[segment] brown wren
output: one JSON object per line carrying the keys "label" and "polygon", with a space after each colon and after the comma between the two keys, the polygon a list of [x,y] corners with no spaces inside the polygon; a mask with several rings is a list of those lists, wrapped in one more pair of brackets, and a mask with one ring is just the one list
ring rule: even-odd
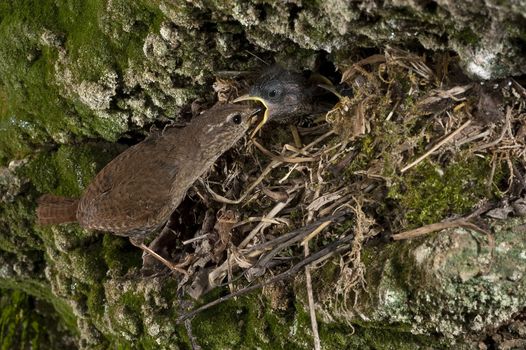
{"label": "brown wren", "polygon": [[172,213],[178,206],[193,183],[209,169],[218,158],[246,133],[254,115],[258,113],[259,109],[240,105],[217,105],[196,117],[184,128],[168,128],[161,134],[151,136],[124,151],[104,167],[91,182],[80,199],[71,199],[48,194],[39,199],[37,210],[38,223],[43,225],[71,222],[78,222],[82,228],[113,232],[117,235],[130,237],[131,242],[152,254],[142,242],[145,236],[165,224]]}

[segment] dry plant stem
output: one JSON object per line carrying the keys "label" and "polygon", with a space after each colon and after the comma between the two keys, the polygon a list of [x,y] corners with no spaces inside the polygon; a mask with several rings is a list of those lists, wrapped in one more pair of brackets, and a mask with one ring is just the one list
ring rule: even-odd
{"label": "dry plant stem", "polygon": [[288,151],[295,152],[299,154],[301,154],[305,156],[309,156],[310,155],[309,153],[302,150],[294,146],[287,144],[286,143],[283,147],[283,150]]}
{"label": "dry plant stem", "polygon": [[[280,252],[298,242],[302,240],[305,235],[313,237],[320,232],[332,222],[331,220],[321,223],[317,222],[316,224],[311,224],[307,226],[304,230],[297,232],[297,234],[290,239],[282,243],[275,247],[272,251],[265,255],[261,257],[257,263],[251,268],[263,267],[267,267],[270,263]],[[318,227],[311,232],[311,228],[318,226]]]}
{"label": "dry plant stem", "polygon": [[284,163],[294,163],[311,162],[316,160],[315,158],[311,157],[286,157],[279,155],[277,155],[273,153],[265,148],[254,139],[252,141],[257,148],[264,154],[274,160]]}
{"label": "dry plant stem", "polygon": [[211,234],[207,233],[208,234],[205,234],[189,239],[182,242],[183,245],[187,245],[194,242],[208,238]]}
{"label": "dry plant stem", "polygon": [[[247,235],[247,237],[239,244],[238,248],[241,249],[245,247],[260,231],[262,229],[270,225],[271,224],[266,222],[262,221]],[[290,195],[286,202],[281,202],[276,204],[273,209],[269,212],[270,213],[264,217],[267,219],[271,219],[275,216],[289,204],[295,197],[295,195]]]}
{"label": "dry plant stem", "polygon": [[423,226],[419,228],[402,232],[392,236],[393,240],[397,240],[414,239],[433,232],[445,229],[459,227],[470,229],[486,234],[490,236],[490,233],[482,229],[476,225],[468,221],[464,218],[454,220],[441,222]]}
{"label": "dry plant stem", "polygon": [[359,70],[356,68],[367,64],[371,64],[382,63],[386,61],[386,59],[385,55],[377,54],[375,54],[359,61],[355,63],[348,69],[343,73],[342,77],[340,82],[342,83],[347,81]]}
{"label": "dry plant stem", "polygon": [[502,141],[509,127],[511,116],[511,107],[508,107],[506,112],[505,123],[502,129],[501,133],[497,139],[489,143],[483,145],[476,148],[475,151],[479,151],[496,146],[497,145]]}
{"label": "dry plant stem", "polygon": [[[321,345],[315,311],[315,307],[313,294],[311,277],[310,270],[310,266],[306,266],[305,268],[306,282],[308,299],[310,319],[311,321],[311,326],[313,334],[314,344],[314,350],[321,350]],[[305,257],[307,258],[309,254],[308,247],[306,244],[305,249]]]}
{"label": "dry plant stem", "polygon": [[295,145],[297,148],[301,148],[303,144],[297,128],[296,126],[292,125],[290,125],[290,129],[294,140]]}
{"label": "dry plant stem", "polygon": [[[242,202],[248,195],[268,174],[268,173],[282,164],[283,163],[279,161],[273,160],[264,170],[257,180],[253,182],[240,198],[236,200],[232,200],[224,197],[214,192],[207,184],[203,182],[204,186],[207,188],[208,192],[212,195],[213,199],[219,202],[229,204],[238,204]],[[305,152],[325,139],[335,133],[331,130],[326,133],[322,135],[312,142],[304,147],[300,152],[296,152],[290,156],[295,158],[299,153]]]}
{"label": "dry plant stem", "polygon": [[339,199],[337,200],[329,206],[320,210],[318,214],[319,216],[323,217],[334,211],[334,209],[342,205],[342,204],[347,202],[352,196],[350,193],[343,196]]}
{"label": "dry plant stem", "polygon": [[330,220],[328,221],[326,221],[321,224],[314,230],[304,238],[301,244],[305,246],[306,245],[308,245],[308,242],[317,235],[325,228],[331,224],[333,222]]}
{"label": "dry plant stem", "polygon": [[258,284],[238,290],[238,291],[217,299],[198,308],[188,313],[183,315],[176,320],[177,323],[181,323],[187,319],[192,318],[201,312],[228,300],[241,296],[270,284],[284,280],[292,277],[302,270],[305,266],[321,262],[331,257],[335,254],[342,253],[350,248],[350,243],[354,237],[353,233],[346,236],[328,245],[324,248],[310,255],[286,271],[270,278]]}
{"label": "dry plant stem", "polygon": [[418,164],[434,152],[442,146],[451,140],[463,130],[468,126],[471,124],[471,120],[468,120],[456,130],[451,133],[425,153],[414,161],[402,169],[401,168],[401,173],[403,173],[410,169]]}
{"label": "dry plant stem", "polygon": [[[308,264],[305,268],[306,283],[308,299],[309,311],[311,322],[311,326],[313,334],[314,344],[314,350],[321,350],[321,343],[318,330],[318,326],[315,311],[315,306],[312,286],[312,282],[310,270],[310,266]],[[304,247],[304,255],[306,259],[310,255],[308,243],[315,235],[322,231],[324,227],[328,226],[332,221],[328,221],[323,223],[303,240],[302,244]]]}
{"label": "dry plant stem", "polygon": [[288,224],[286,220],[278,218],[279,219],[273,219],[266,217],[250,217],[246,219],[235,224],[233,227],[234,228],[238,227],[243,226],[248,223],[257,222],[265,222],[271,224]]}
{"label": "dry plant stem", "polygon": [[486,131],[479,133],[475,135],[462,140],[459,140],[457,143],[457,147],[459,147],[463,145],[474,141],[478,139],[484,138],[490,135],[490,130],[486,130]]}
{"label": "dry plant stem", "polygon": [[325,222],[334,222],[338,223],[343,221],[347,213],[343,211],[332,216],[322,218],[306,226],[277,237],[274,239],[251,247],[242,251],[244,255],[251,257],[259,255],[264,251],[271,248],[276,247],[280,244],[284,242],[288,242],[288,246],[300,241],[304,237],[308,234],[311,233],[314,228],[318,226],[318,227]]}
{"label": "dry plant stem", "polygon": [[200,350],[202,349],[200,345],[198,345],[197,341],[194,335],[193,334],[191,322],[191,320],[185,320],[184,323],[187,333],[189,339],[191,343],[192,349],[193,350]]}
{"label": "dry plant stem", "polygon": [[[163,257],[151,249],[143,243],[137,246],[145,252],[149,254],[169,268],[174,271],[176,271],[185,275],[189,275],[187,271],[178,267],[174,264],[167,260]],[[133,242],[131,243],[135,245]]]}

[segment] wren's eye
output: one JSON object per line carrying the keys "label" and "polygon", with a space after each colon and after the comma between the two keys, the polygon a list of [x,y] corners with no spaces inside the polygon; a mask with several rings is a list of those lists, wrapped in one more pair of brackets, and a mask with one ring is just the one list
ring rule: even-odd
{"label": "wren's eye", "polygon": [[277,90],[273,89],[274,90],[269,91],[268,95],[271,99],[272,98],[276,97],[278,93]]}
{"label": "wren's eye", "polygon": [[241,123],[242,119],[240,114],[233,114],[235,115],[231,116],[231,121],[235,124],[239,125]]}

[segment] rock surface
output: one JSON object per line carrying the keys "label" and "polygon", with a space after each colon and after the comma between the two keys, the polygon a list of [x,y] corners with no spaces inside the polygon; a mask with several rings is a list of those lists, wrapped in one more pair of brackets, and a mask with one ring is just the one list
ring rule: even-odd
{"label": "rock surface", "polygon": [[[140,254],[123,238],[83,231],[74,225],[41,229],[34,224],[35,198],[46,192],[72,196],[79,195],[99,169],[124,148],[114,142],[145,134],[152,122],[177,120],[188,105],[198,97],[213,100],[211,85],[215,73],[222,70],[247,70],[261,65],[255,55],[297,68],[313,68],[320,56],[339,67],[351,64],[354,50],[390,46],[456,52],[466,73],[478,81],[526,74],[526,2],[518,0],[508,1],[487,0],[475,6],[472,1],[403,0],[354,2],[341,0],[318,1],[147,1],[103,0],[80,2],[43,0],[28,2],[3,2],[0,8],[0,102],[0,287],[19,291],[49,306],[38,308],[42,318],[32,329],[26,324],[26,345],[33,339],[55,347],[92,349],[189,348],[189,339],[184,327],[172,322],[183,310],[174,280],[159,277],[147,279],[139,278]],[[334,300],[335,270],[326,265],[315,292],[319,301],[320,331],[324,348],[398,349],[447,347],[454,341],[460,347],[470,347],[479,340],[475,335],[501,326],[526,308],[524,275],[525,257],[524,222],[491,222],[496,232],[494,249],[488,248],[487,237],[463,230],[437,233],[411,243],[394,243],[370,249],[365,257],[367,289],[357,294],[356,305]],[[294,281],[294,303],[286,303],[292,283],[265,289],[262,298],[256,293],[210,310],[194,319],[192,332],[205,349],[312,348],[310,324],[304,302],[302,277]],[[20,297],[0,288],[5,303]],[[17,303],[20,312],[31,312],[31,302]],[[352,300],[356,294],[343,288],[339,297]],[[17,345],[15,338],[6,337],[2,344]],[[47,326],[43,320],[56,320],[58,326]],[[47,342],[34,334],[48,332]]]}

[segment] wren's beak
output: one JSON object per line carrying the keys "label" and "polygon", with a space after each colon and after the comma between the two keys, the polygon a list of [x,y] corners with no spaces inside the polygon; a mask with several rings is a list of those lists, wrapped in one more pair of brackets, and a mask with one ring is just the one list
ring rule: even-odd
{"label": "wren's beak", "polygon": [[251,137],[255,137],[254,136],[268,120],[268,116],[269,112],[268,106],[265,100],[259,96],[255,96],[247,94],[239,97],[231,102],[235,103],[243,101],[257,101],[261,103],[265,107],[265,111],[263,117],[261,121],[256,127],[253,132],[252,131]]}

